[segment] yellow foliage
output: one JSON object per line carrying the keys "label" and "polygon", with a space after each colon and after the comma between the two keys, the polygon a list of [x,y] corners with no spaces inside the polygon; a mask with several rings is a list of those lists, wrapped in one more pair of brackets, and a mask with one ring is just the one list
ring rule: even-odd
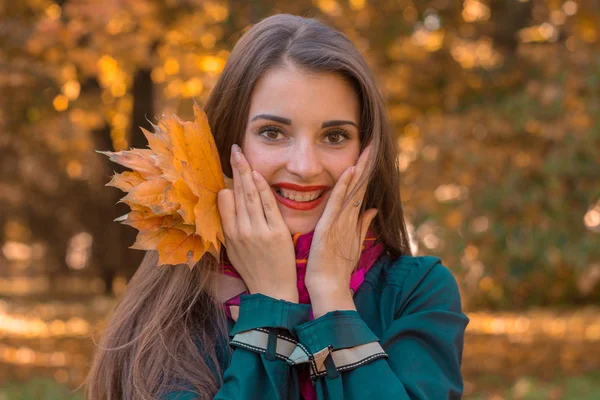
{"label": "yellow foliage", "polygon": [[225,185],[218,153],[205,113],[195,105],[194,109],[195,121],[182,121],[175,116],[163,117],[155,128],[155,133],[142,129],[151,149],[134,149],[116,152],[99,152],[108,156],[110,160],[133,170],[115,174],[107,186],[114,186],[127,193],[121,200],[131,207],[131,212],[117,219],[121,223],[134,227],[139,231],[136,241],[130,248],[145,250],[157,250],[159,254],[159,265],[187,264],[191,269],[207,251],[217,259],[224,240],[221,221],[217,206],[217,194]]}

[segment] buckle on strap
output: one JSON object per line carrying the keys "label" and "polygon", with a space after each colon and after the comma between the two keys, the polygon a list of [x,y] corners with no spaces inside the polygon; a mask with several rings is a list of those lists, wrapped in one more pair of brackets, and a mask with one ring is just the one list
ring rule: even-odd
{"label": "buckle on strap", "polygon": [[[375,341],[349,348],[334,350],[329,346],[318,352],[312,356],[319,355],[311,364],[311,378],[315,378],[326,374],[330,378],[337,377],[337,371],[343,371],[352,369],[377,359],[387,357],[387,354],[381,346],[379,342]],[[336,372],[334,374],[334,367]]]}

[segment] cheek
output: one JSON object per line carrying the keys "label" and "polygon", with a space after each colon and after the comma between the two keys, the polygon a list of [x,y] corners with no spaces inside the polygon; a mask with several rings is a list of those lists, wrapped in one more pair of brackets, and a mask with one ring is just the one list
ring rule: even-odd
{"label": "cheek", "polygon": [[330,174],[336,182],[338,181],[344,171],[348,168],[353,166],[357,163],[359,155],[359,149],[357,148],[351,151],[345,152],[341,152],[333,154],[329,154],[327,158],[327,168]]}
{"label": "cheek", "polygon": [[268,180],[274,171],[278,168],[281,163],[281,154],[279,154],[275,151],[263,145],[256,140],[249,138],[250,134],[247,134],[242,146],[242,151],[252,169],[257,171]]}

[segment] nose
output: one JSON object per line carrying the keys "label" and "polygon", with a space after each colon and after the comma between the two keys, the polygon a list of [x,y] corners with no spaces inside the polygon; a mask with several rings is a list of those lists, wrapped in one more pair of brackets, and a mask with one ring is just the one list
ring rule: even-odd
{"label": "nose", "polygon": [[297,176],[303,180],[309,182],[322,173],[323,167],[316,145],[307,141],[298,141],[295,145],[290,147],[288,155],[287,170],[291,173]]}

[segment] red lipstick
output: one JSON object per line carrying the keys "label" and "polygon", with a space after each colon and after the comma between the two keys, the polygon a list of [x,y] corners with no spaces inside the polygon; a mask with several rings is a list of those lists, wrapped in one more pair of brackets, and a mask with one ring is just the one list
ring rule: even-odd
{"label": "red lipstick", "polygon": [[[277,191],[273,189],[273,193],[278,201],[285,206],[292,209],[304,211],[313,209],[320,205],[325,198],[325,194],[321,193],[320,197],[314,200],[305,202],[298,202],[284,197],[280,195]],[[321,185],[317,186],[301,186],[290,183],[284,182],[274,184],[271,186],[292,190],[303,192],[313,191],[320,190],[326,190],[330,187]]]}

